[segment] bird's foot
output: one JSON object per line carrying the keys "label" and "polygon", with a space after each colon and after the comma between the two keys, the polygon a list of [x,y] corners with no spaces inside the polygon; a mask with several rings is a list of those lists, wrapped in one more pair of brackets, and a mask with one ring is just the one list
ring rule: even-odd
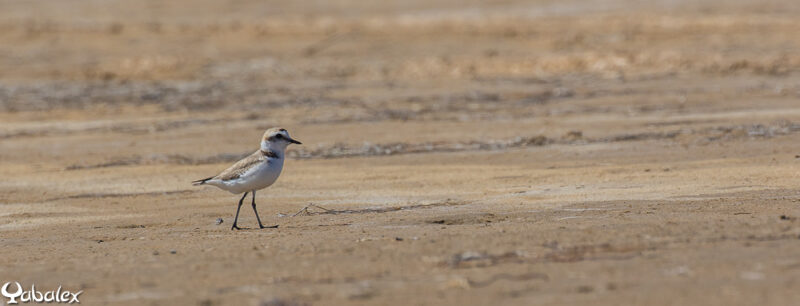
{"label": "bird's foot", "polygon": [[239,228],[235,223],[231,228],[231,230],[241,230],[241,228]]}
{"label": "bird's foot", "polygon": [[266,226],[260,225],[258,226],[262,229],[269,228],[278,228],[279,226],[280,225]]}

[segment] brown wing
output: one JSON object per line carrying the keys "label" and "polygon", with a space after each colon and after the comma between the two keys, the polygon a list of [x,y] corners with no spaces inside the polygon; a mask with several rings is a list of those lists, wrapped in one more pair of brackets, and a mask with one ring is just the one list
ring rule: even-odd
{"label": "brown wing", "polygon": [[247,171],[253,167],[264,161],[264,157],[260,151],[256,151],[256,152],[240,160],[230,167],[223,171],[219,174],[213,178],[225,181],[234,179],[238,178],[242,175]]}

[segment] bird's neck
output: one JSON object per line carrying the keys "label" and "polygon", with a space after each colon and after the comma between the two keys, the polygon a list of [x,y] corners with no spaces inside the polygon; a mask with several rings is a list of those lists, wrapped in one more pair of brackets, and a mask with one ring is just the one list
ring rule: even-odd
{"label": "bird's neck", "polygon": [[285,148],[283,148],[273,144],[271,144],[268,142],[262,142],[261,145],[260,152],[265,156],[272,158],[282,158],[284,154]]}
{"label": "bird's neck", "polygon": [[283,157],[281,156],[284,154],[279,153],[276,151],[272,151],[261,149],[260,151],[262,155],[263,155],[270,158],[275,158],[279,159]]}

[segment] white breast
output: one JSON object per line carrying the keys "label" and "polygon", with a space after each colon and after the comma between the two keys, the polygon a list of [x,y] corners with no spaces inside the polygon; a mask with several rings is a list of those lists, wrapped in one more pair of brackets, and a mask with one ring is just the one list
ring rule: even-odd
{"label": "white breast", "polygon": [[270,186],[277,180],[282,170],[283,162],[283,158],[270,158],[268,161],[253,167],[248,171],[242,174],[239,178],[222,182],[219,187],[228,191],[236,194],[255,190],[259,190]]}

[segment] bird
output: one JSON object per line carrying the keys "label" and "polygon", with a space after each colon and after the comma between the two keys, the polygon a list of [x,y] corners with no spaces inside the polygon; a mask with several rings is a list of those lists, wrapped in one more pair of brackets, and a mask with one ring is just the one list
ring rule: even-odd
{"label": "bird", "polygon": [[241,230],[237,225],[240,209],[248,193],[252,193],[252,207],[256,216],[260,229],[269,228],[277,228],[279,225],[269,226],[264,226],[259,217],[255,204],[256,191],[266,188],[274,184],[280,175],[283,167],[286,148],[291,144],[302,144],[301,142],[291,138],[287,130],[283,128],[276,127],[266,130],[262,137],[259,150],[240,160],[217,175],[203,179],[192,181],[193,186],[211,185],[235,194],[245,193],[239,201],[234,221],[231,230]]}

